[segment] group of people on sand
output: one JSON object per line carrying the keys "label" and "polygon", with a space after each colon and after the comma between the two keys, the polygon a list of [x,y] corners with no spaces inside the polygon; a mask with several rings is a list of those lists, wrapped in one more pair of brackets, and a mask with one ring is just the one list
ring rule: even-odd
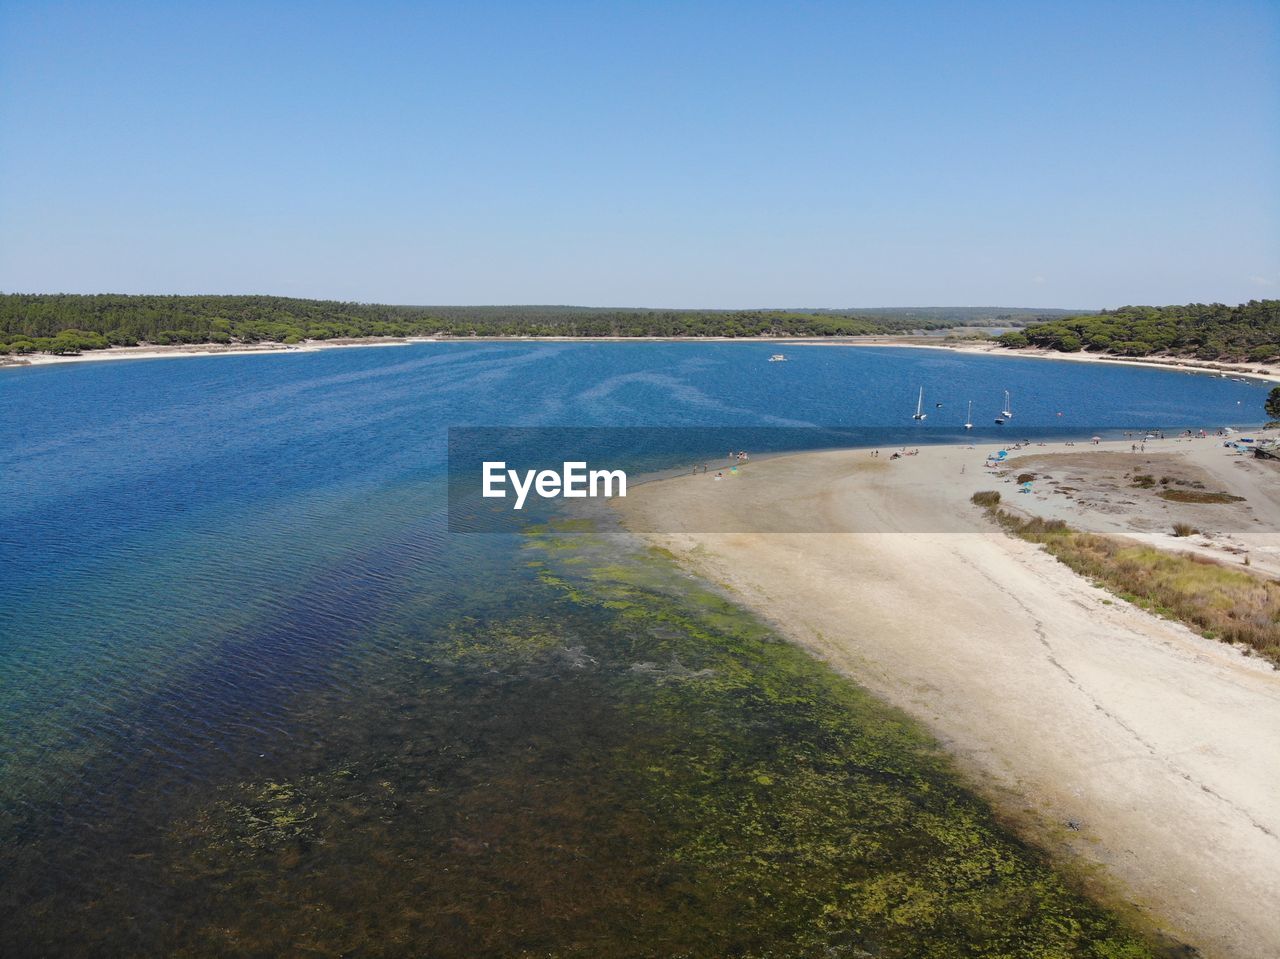
{"label": "group of people on sand", "polygon": [[[895,460],[907,456],[913,456],[918,455],[920,451],[918,448],[909,450],[903,446],[899,451],[895,451],[890,455],[889,460]],[[871,452],[872,458],[879,458],[880,454],[880,450],[876,449]]]}
{"label": "group of people on sand", "polygon": [[[750,458],[747,451],[731,451],[727,454],[730,462],[730,472],[736,473],[739,466],[749,462]],[[693,472],[695,475],[709,473],[709,464],[704,464],[693,466]],[[718,470],[714,477],[714,480],[721,480],[725,477],[723,470]]]}

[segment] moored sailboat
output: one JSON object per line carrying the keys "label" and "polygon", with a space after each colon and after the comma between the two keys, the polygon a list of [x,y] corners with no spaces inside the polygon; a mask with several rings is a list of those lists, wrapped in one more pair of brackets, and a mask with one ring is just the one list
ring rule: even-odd
{"label": "moored sailboat", "polygon": [[994,420],[997,425],[1002,425],[1014,416],[1011,410],[1011,400],[1009,391],[1004,390],[1004,407],[999,417]]}

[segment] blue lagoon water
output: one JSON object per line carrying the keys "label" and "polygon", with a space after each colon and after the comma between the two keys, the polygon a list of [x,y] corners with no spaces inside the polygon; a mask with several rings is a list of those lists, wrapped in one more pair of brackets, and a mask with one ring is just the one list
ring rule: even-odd
{"label": "blue lagoon water", "polygon": [[[618,540],[573,547],[553,537],[450,534],[445,518],[447,428],[468,426],[877,427],[879,438],[917,444],[934,436],[909,420],[923,385],[933,430],[955,430],[972,398],[976,423],[989,424],[1011,390],[1018,431],[1241,426],[1260,420],[1262,386],[1158,370],[890,349],[792,348],[788,364],[767,364],[771,345],[664,343],[506,344],[479,342],[238,357],[74,364],[0,371],[0,906],[3,955],[784,955],[873,946],[895,956],[892,934],[866,920],[818,921],[823,892],[770,911],[769,896],[797,895],[797,876],[840,886],[832,863],[751,854],[774,865],[717,889],[705,876],[727,874],[705,838],[746,816],[743,806],[715,811],[678,783],[706,778],[706,756],[679,767],[688,716],[709,716],[716,691],[651,678],[693,675],[711,635],[721,657],[770,639],[716,625],[726,612],[652,612],[678,600],[674,573],[629,580],[615,572]],[[813,713],[742,695],[725,700],[718,776],[789,763],[765,743],[808,742]],[[809,690],[830,680],[786,659],[792,680]],[[927,759],[925,775],[953,790],[949,771]],[[969,933],[937,931],[938,955]],[[708,657],[704,675],[727,675],[725,664]],[[615,466],[636,454],[620,441]],[[833,746],[814,734],[815,755]]]}

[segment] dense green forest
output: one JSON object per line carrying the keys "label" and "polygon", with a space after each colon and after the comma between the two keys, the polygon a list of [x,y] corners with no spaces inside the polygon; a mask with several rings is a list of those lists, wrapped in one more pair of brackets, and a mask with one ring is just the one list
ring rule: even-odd
{"label": "dense green forest", "polygon": [[142,344],[300,342],[309,340],[426,335],[465,336],[825,336],[896,333],[981,324],[1007,326],[1065,315],[1066,311],[996,308],[902,308],[863,310],[748,310],[744,311],[621,309],[545,306],[476,307],[396,306],[262,296],[175,296],[0,294],[0,353],[72,353],[115,346]]}
{"label": "dense green forest", "polygon": [[1221,304],[1193,304],[1166,307],[1128,306],[1095,314],[1055,319],[1003,334],[999,339],[1003,345],[1014,348],[1043,347],[1065,352],[1094,351],[1129,356],[1170,355],[1212,359],[1261,362],[1280,358],[1280,300],[1254,300],[1234,307]]}

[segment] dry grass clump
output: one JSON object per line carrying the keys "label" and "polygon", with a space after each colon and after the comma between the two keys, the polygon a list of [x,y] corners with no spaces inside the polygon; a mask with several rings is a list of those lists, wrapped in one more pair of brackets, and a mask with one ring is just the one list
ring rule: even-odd
{"label": "dry grass clump", "polygon": [[981,492],[976,492],[972,495],[971,500],[976,505],[986,508],[992,508],[999,505],[1001,498],[1001,494],[997,491],[983,491]]}
{"label": "dry grass clump", "polygon": [[1188,537],[1196,534],[1200,531],[1189,523],[1181,522],[1177,522],[1173,524],[1173,535],[1176,537]]}
{"label": "dry grass clump", "polygon": [[[1185,623],[1207,637],[1242,644],[1280,666],[1280,582],[1222,565],[1209,558],[1183,553],[1171,553],[1112,537],[1071,529],[1062,520],[1026,519],[997,508],[998,492],[994,503],[980,502],[976,493],[972,500],[986,507],[989,515],[1008,531],[1026,540],[1041,544],[1062,563],[1127,600],[1154,613]],[[1184,527],[1194,532],[1186,523],[1174,527]]]}
{"label": "dry grass clump", "polygon": [[1202,504],[1212,504],[1238,502],[1244,501],[1244,497],[1222,492],[1205,492],[1194,490],[1173,490],[1165,489],[1156,494],[1161,498],[1172,502]]}

